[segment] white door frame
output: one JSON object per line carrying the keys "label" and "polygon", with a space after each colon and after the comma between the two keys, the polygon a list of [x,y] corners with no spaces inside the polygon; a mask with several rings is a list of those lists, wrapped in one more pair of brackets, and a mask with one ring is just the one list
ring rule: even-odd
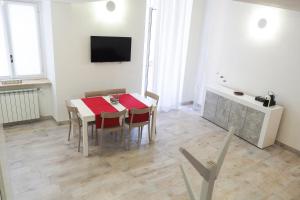
{"label": "white door frame", "polygon": [[150,52],[151,43],[152,35],[152,26],[153,10],[155,10],[151,7],[149,8],[148,29],[148,36],[146,46],[147,44],[146,55],[146,64],[145,62],[146,66],[145,65],[146,69],[144,80],[145,80],[144,87],[144,91],[147,91],[148,85],[149,68]]}

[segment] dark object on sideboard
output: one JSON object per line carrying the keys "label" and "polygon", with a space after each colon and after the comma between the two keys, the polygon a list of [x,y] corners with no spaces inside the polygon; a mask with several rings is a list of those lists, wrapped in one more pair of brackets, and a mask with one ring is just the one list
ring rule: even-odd
{"label": "dark object on sideboard", "polygon": [[256,96],[255,99],[257,101],[262,102],[264,107],[269,107],[274,106],[276,105],[275,96],[274,94],[269,92],[269,94],[264,97],[260,96]]}
{"label": "dark object on sideboard", "polygon": [[274,94],[270,94],[266,96],[264,102],[263,101],[263,106],[268,107],[270,107],[276,105],[275,96]]}
{"label": "dark object on sideboard", "polygon": [[256,95],[255,100],[263,103],[265,100],[265,98],[261,96],[257,96]]}
{"label": "dark object on sideboard", "polygon": [[243,96],[245,94],[243,92],[239,91],[235,91],[234,94],[238,96]]}

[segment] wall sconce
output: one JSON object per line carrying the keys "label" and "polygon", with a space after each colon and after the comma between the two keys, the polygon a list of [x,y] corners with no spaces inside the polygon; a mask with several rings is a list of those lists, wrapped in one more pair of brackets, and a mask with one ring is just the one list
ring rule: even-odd
{"label": "wall sconce", "polygon": [[116,6],[114,2],[113,1],[109,1],[106,3],[106,7],[108,11],[113,12],[116,8]]}
{"label": "wall sconce", "polygon": [[262,29],[266,27],[267,25],[267,20],[263,18],[259,20],[258,23],[258,27]]}
{"label": "wall sconce", "polygon": [[126,12],[126,5],[125,0],[106,0],[104,1],[100,1],[91,3],[92,5],[93,10],[95,14],[95,16],[97,20],[107,24],[113,24],[120,23],[124,20]]}
{"label": "wall sconce", "polygon": [[254,10],[253,14],[250,17],[249,30],[249,34],[251,38],[262,41],[272,40],[275,39],[278,33],[280,26],[280,19],[279,10],[278,8],[263,6],[259,6],[258,8]]}

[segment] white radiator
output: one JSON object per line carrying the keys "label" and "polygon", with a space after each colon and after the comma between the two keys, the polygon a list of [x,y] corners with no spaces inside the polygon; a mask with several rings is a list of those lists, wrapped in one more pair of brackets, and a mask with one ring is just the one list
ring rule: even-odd
{"label": "white radiator", "polygon": [[28,120],[36,119],[40,118],[39,110],[38,93],[38,89],[36,88],[34,89],[25,89],[19,90],[1,91],[0,94],[0,124],[2,124],[14,122],[18,122]]}

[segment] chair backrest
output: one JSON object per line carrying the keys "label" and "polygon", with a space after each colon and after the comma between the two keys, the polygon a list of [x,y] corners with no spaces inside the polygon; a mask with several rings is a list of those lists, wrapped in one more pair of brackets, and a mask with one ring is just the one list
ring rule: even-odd
{"label": "chair backrest", "polygon": [[110,89],[106,90],[96,91],[85,92],[85,96],[86,98],[98,96],[106,96],[116,94],[122,94],[126,93],[126,89],[125,88],[122,88],[118,89]]}
{"label": "chair backrest", "polygon": [[218,176],[223,163],[231,141],[233,136],[233,134],[235,131],[233,127],[231,127],[229,131],[229,133],[226,137],[222,145],[222,147],[219,151],[219,152],[216,163],[217,167],[216,172],[216,179]]}
{"label": "chair backrest", "polygon": [[70,122],[73,118],[77,120],[78,120],[78,124],[82,123],[80,121],[79,113],[77,107],[72,106],[70,101],[68,100],[65,101],[68,114]]}
{"label": "chair backrest", "polygon": [[230,142],[232,138],[234,132],[233,128],[230,128],[229,133],[226,137],[223,143],[222,147],[219,151],[219,154],[216,162],[212,161],[209,161],[206,166],[199,161],[192,155],[189,152],[182,148],[180,148],[180,150],[185,157],[190,163],[198,172],[203,178],[203,181],[200,194],[200,198],[197,198],[197,197],[193,191],[190,182],[184,169],[181,165],[181,170],[183,174],[184,180],[186,184],[190,198],[190,199],[195,200],[195,199],[206,200],[211,200],[214,186],[214,183],[217,178],[221,168],[224,161],[225,156],[228,150]]}
{"label": "chair backrest", "polygon": [[105,125],[105,121],[109,119],[118,119],[119,121],[119,122],[118,126],[110,127],[107,128],[112,128],[121,127],[124,125],[125,116],[127,111],[125,110],[122,111],[118,112],[102,112],[101,115],[102,120],[101,124],[101,128],[104,129],[106,128]]}
{"label": "chair backrest", "polygon": [[[150,118],[152,107],[147,107],[149,108],[140,109],[132,108],[129,113],[129,120],[130,124],[145,122],[149,121],[150,119]],[[135,120],[140,116],[141,116],[141,120]]]}
{"label": "chair backrest", "polygon": [[152,92],[148,91],[145,92],[145,97],[149,97],[155,100],[156,102],[156,106],[158,104],[159,100],[159,96],[156,94]]}

